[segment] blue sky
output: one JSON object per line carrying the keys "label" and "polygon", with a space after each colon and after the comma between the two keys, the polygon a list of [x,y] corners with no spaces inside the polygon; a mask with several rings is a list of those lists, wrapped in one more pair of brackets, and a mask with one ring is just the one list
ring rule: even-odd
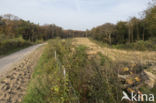
{"label": "blue sky", "polygon": [[32,22],[42,24],[40,25],[47,24],[55,24],[64,28],[65,29],[83,30],[90,29],[93,27],[103,24],[107,22],[115,23],[121,20],[128,20],[130,17],[135,16],[139,17],[139,13],[140,13],[147,8],[149,0],[0,0],[0,15],[7,14],[5,13],[10,13],[15,15],[25,20],[29,20]]}

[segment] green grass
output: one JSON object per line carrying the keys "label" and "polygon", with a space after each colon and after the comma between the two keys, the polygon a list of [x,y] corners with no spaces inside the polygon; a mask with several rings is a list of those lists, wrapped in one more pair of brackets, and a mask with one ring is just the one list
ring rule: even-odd
{"label": "green grass", "polygon": [[1,40],[0,43],[0,56],[4,56],[12,53],[27,47],[31,45],[32,45],[32,43],[28,41],[26,41],[20,38],[14,38],[16,39],[11,39]]}
{"label": "green grass", "polygon": [[[99,53],[98,55],[92,56],[88,56],[86,52],[87,48],[85,46],[81,45],[77,47],[73,47],[71,43],[71,40],[63,40],[58,39],[54,40],[50,40],[39,62],[35,68],[35,70],[33,74],[32,79],[30,82],[26,96],[24,98],[22,103],[96,103],[102,103],[100,102],[109,103],[107,102],[113,103],[120,102],[121,96],[121,89],[120,84],[117,78],[117,72],[116,65],[112,65],[113,63],[106,57]],[[64,75],[64,70],[66,70],[66,75]]]}

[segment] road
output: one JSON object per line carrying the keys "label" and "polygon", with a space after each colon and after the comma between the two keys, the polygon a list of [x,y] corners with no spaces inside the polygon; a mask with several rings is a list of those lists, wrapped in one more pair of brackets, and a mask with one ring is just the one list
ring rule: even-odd
{"label": "road", "polygon": [[39,47],[45,44],[37,44],[39,45],[35,45],[24,49],[16,52],[7,56],[0,58],[0,74],[11,66],[15,64],[15,63],[19,61],[27,55],[31,53]]}
{"label": "road", "polygon": [[41,46],[44,44],[40,44],[38,45],[32,46],[17,52],[5,57],[0,59],[0,103],[21,103],[22,99],[24,96],[27,90],[27,88],[32,76],[32,74],[36,65],[44,50],[45,46]]}

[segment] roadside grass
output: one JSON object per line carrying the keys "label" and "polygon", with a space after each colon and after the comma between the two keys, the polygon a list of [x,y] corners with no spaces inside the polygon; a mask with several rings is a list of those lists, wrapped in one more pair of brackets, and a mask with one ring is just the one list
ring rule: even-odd
{"label": "roadside grass", "polygon": [[34,43],[32,43],[28,41],[26,41],[20,38],[15,38],[17,39],[11,39],[1,40],[0,43],[0,56],[4,56],[12,53],[25,48],[33,44]]}
{"label": "roadside grass", "polygon": [[112,63],[111,60],[104,56],[100,53],[97,55],[90,55],[92,56],[86,54],[87,47],[80,45],[76,47],[73,47],[71,40],[66,40],[56,39],[49,41],[49,42],[39,62],[35,68],[34,72],[32,76],[32,80],[30,82],[26,96],[24,98],[22,103],[109,103],[107,102],[114,103],[120,103],[122,93],[121,84],[118,79],[117,65]]}

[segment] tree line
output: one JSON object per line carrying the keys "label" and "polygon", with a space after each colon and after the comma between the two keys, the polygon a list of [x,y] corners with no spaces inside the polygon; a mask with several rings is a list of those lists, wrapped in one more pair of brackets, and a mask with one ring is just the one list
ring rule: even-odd
{"label": "tree line", "polygon": [[26,21],[21,19],[18,17],[11,14],[6,14],[2,16],[0,16],[0,38],[6,39],[22,37],[24,40],[28,40],[32,42],[35,42],[37,40],[46,40],[57,37],[65,38],[76,37],[81,37],[85,35],[85,33],[84,31],[68,30],[63,30],[61,27],[57,26],[54,24],[41,25],[32,23],[30,21]]}
{"label": "tree line", "polygon": [[106,23],[100,26],[94,28],[87,33],[90,34],[91,37],[97,40],[102,41],[106,43],[113,44],[117,44],[132,43],[140,40],[144,40],[143,41],[152,39],[156,38],[156,5],[155,5],[156,3],[152,2],[152,3],[148,9],[144,11],[141,18],[132,17],[129,21],[120,21],[116,24],[108,23]]}
{"label": "tree line", "polygon": [[21,37],[25,40],[30,40],[28,41],[34,42],[37,40],[46,40],[57,37],[65,38],[76,37],[87,37],[89,36],[97,40],[102,41],[109,44],[120,44],[131,43],[142,40],[143,41],[150,40],[156,38],[156,2],[154,1],[153,1],[147,10],[144,11],[141,18],[132,17],[129,21],[120,21],[116,24],[108,23],[106,23],[100,26],[94,28],[90,30],[83,31],[69,30],[64,30],[60,27],[53,24],[42,25],[31,23],[33,22],[23,20],[18,17],[11,14],[6,14],[2,16],[0,16],[0,39],[15,38]]}

